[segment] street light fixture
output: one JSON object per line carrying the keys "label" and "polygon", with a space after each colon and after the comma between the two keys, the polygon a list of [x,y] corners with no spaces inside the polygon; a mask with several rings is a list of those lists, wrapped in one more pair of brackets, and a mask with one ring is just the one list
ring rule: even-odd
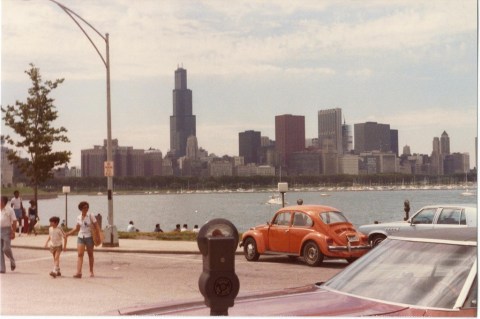
{"label": "street light fixture", "polygon": [[[105,174],[107,177],[108,199],[108,225],[104,231],[105,239],[102,246],[111,247],[118,247],[119,245],[117,230],[113,220],[113,174],[112,147],[111,124],[111,109],[110,86],[110,71],[109,48],[109,34],[107,33],[103,35],[89,23],[84,19],[72,10],[55,0],[49,0],[57,5],[74,21],[91,43],[100,57],[106,68],[107,105],[107,161],[105,164]],[[82,27],[77,18],[84,23],[94,31],[105,41],[106,48],[105,59],[104,57],[83,27]]]}

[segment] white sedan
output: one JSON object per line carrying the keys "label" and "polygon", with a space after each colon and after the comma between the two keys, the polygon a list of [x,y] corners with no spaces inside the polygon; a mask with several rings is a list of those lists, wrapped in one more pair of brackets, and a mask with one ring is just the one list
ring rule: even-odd
{"label": "white sedan", "polygon": [[376,246],[388,236],[399,231],[415,231],[424,229],[473,227],[477,227],[477,207],[473,204],[449,204],[447,205],[432,205],[423,207],[411,217],[405,221],[401,221],[384,223],[379,223],[363,225],[358,228],[360,232],[368,236],[368,240],[372,248]]}

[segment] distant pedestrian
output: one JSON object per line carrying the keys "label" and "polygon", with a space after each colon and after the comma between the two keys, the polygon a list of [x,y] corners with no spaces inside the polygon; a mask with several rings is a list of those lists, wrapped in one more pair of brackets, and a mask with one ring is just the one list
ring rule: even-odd
{"label": "distant pedestrian", "polygon": [[21,236],[23,221],[24,214],[24,209],[22,201],[23,201],[18,190],[14,190],[14,196],[11,200],[11,206],[14,210],[18,223],[19,236]]}
{"label": "distant pedestrian", "polygon": [[134,225],[133,221],[130,221],[126,231],[129,232],[135,232],[136,230],[135,226]]}
{"label": "distant pedestrian", "polygon": [[199,232],[199,228],[198,225],[194,225],[193,229],[191,230],[195,233],[198,233]]}
{"label": "distant pedestrian", "polygon": [[49,219],[50,224],[49,231],[49,235],[45,244],[45,248],[47,248],[50,241],[50,251],[53,256],[54,265],[53,269],[49,274],[54,278],[61,276],[60,267],[60,255],[62,250],[66,251],[67,245],[67,238],[65,234],[62,229],[58,226],[60,221],[59,217],[54,216]]}
{"label": "distant pedestrian", "polygon": [[188,225],[187,224],[183,224],[182,229],[181,227],[181,232],[189,231],[188,230]]}
{"label": "distant pedestrian", "polygon": [[160,228],[160,224],[156,224],[154,231],[155,232],[162,232],[163,234],[163,230]]}
{"label": "distant pedestrian", "polygon": [[83,259],[85,250],[86,248],[89,259],[90,277],[94,277],[94,256],[93,252],[94,248],[94,244],[90,227],[93,224],[95,228],[97,222],[95,217],[92,213],[88,213],[89,205],[87,201],[81,201],[78,206],[79,210],[81,210],[81,214],[77,216],[76,224],[72,230],[66,233],[67,237],[78,231],[77,244],[77,251],[78,255],[77,264],[77,273],[72,277],[77,278],[82,278],[82,273]]}
{"label": "distant pedestrian", "polygon": [[29,226],[28,233],[26,234],[30,235],[33,230],[34,233],[36,237],[37,233],[35,229],[35,226],[39,219],[38,214],[37,208],[35,200],[30,200],[30,206],[28,210]]}
{"label": "distant pedestrian", "polygon": [[6,273],[5,256],[9,258],[10,262],[11,270],[14,271],[16,267],[15,259],[14,259],[11,247],[11,240],[15,239],[15,233],[17,225],[17,219],[14,211],[11,206],[7,206],[8,200],[8,196],[1,196],[1,217],[0,221],[1,225],[0,235],[1,239],[0,266],[0,273]]}
{"label": "distant pedestrian", "polygon": [[180,232],[181,231],[180,224],[176,224],[176,226],[174,230],[172,231],[176,232]]}

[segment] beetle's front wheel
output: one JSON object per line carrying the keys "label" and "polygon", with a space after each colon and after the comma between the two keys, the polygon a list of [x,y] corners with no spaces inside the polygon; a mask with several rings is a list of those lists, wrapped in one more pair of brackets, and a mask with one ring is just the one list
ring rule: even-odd
{"label": "beetle's front wheel", "polygon": [[244,245],[244,254],[247,261],[256,261],[258,260],[260,255],[258,252],[256,243],[254,239],[250,237],[246,239]]}

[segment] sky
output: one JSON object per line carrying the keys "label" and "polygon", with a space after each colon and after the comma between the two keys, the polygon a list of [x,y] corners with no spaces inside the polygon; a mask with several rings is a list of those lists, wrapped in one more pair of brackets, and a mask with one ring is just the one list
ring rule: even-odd
{"label": "sky", "polygon": [[[451,152],[470,152],[471,168],[475,165],[475,140],[477,130],[477,0],[371,0],[357,1],[335,0],[253,0],[249,1],[171,0],[58,0],[87,21],[102,35],[109,34],[111,71],[112,137],[118,139],[121,146],[132,146],[136,149],[159,148],[165,156],[170,147],[169,129],[173,106],[174,71],[180,66],[187,70],[188,87],[193,93],[193,112],[196,117],[198,145],[217,155],[238,155],[238,132],[254,130],[275,140],[275,115],[289,114],[305,116],[306,138],[315,138],[318,134],[318,110],[341,107],[346,125],[370,121],[386,124],[399,131],[399,152],[408,144],[412,153],[431,154],[433,137],[440,137],[445,130],[449,136]],[[31,62],[40,69],[43,80],[65,79],[64,83],[52,92],[59,118],[53,126],[64,126],[71,143],[55,145],[55,149],[72,151],[70,166],[81,166],[80,150],[103,144],[107,134],[106,103],[106,68],[95,49],[72,19],[53,2],[46,0],[1,0],[1,106],[13,105],[16,100],[26,101],[30,80],[25,72]],[[87,26],[82,24],[104,57],[105,41]],[[2,134],[12,134],[2,121]]]}

